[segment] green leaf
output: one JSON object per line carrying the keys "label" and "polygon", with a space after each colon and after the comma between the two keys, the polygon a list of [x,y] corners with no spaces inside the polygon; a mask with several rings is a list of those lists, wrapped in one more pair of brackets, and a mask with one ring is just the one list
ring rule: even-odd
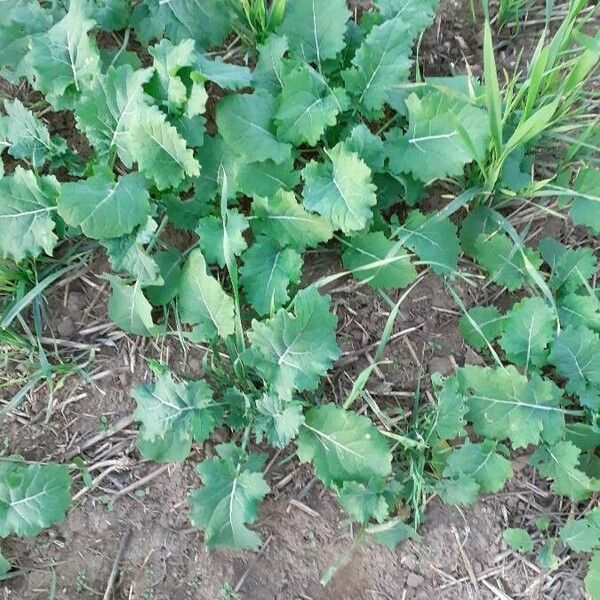
{"label": "green leaf", "polygon": [[560,538],[563,543],[568,545],[574,552],[590,552],[596,549],[600,549],[600,510],[597,508],[586,514],[584,518],[567,522],[560,530]]}
{"label": "green leaf", "polygon": [[385,482],[380,479],[373,479],[366,484],[353,481],[345,481],[338,493],[338,499],[341,506],[350,516],[355,521],[361,523],[366,523],[372,520],[382,523],[388,516],[390,510],[383,494],[385,487]]}
{"label": "green leaf", "polygon": [[41,167],[50,159],[66,152],[66,144],[62,139],[58,143],[51,139],[45,124],[23,105],[20,100],[16,99],[12,101],[5,100],[4,105],[7,115],[6,121],[7,125],[7,138],[9,142],[8,153],[16,159],[28,159],[34,167]]}
{"label": "green leaf", "polygon": [[277,135],[280,140],[298,145],[305,143],[311,146],[315,146],[327,127],[336,125],[336,118],[345,103],[343,90],[332,90],[320,75],[316,73],[308,65],[303,65],[284,75],[282,92],[279,97],[279,105],[274,118],[277,126]]}
{"label": "green leaf", "polygon": [[15,462],[0,462],[0,537],[6,537],[13,533],[19,536],[36,536],[42,529],[63,521],[70,501],[70,486],[71,482],[67,466],[54,464],[35,464],[25,465]]}
{"label": "green leaf", "polygon": [[459,330],[467,344],[478,350],[486,348],[488,343],[491,343],[501,335],[504,327],[503,325],[505,318],[495,306],[488,306],[486,307],[476,307],[467,311],[467,314],[461,317],[459,323]]}
{"label": "green leaf", "polygon": [[52,24],[53,18],[52,12],[44,9],[38,2],[3,2],[2,10],[3,14],[0,18],[0,55],[2,59],[0,67],[0,76],[15,84],[23,77],[31,79],[33,75],[31,68],[29,51],[32,37],[38,34],[45,34]]}
{"label": "green leaf", "polygon": [[559,374],[568,380],[566,390],[571,393],[582,394],[588,385],[596,386],[600,384],[600,362],[598,358],[600,354],[600,335],[584,327],[575,328],[570,326],[561,332],[552,345],[549,362],[555,366]]}
{"label": "green leaf", "polygon": [[208,58],[206,54],[196,54],[195,67],[206,79],[215,83],[222,88],[235,90],[251,86],[252,82],[252,74],[249,68],[245,66],[225,62],[218,56],[213,59]]}
{"label": "green leaf", "polygon": [[110,318],[118,327],[127,332],[144,336],[153,336],[163,332],[165,327],[154,324],[152,317],[152,307],[144,295],[139,280],[129,286],[121,278],[111,275],[105,274],[104,278],[111,282],[112,290],[108,306],[108,313]]}
{"label": "green leaf", "polygon": [[[224,232],[223,221],[220,217],[208,216],[200,219],[196,231],[200,238],[199,243],[208,264],[217,263],[222,269],[226,263],[224,252]],[[243,232],[249,227],[249,223],[246,217],[234,209],[227,211],[227,217],[226,224],[229,247],[232,256],[238,256],[247,248],[247,244],[243,236]]]}
{"label": "green leaf", "polygon": [[371,171],[355,152],[350,152],[342,142],[330,150],[325,150],[330,161],[323,163],[312,161],[303,169],[302,176],[305,182],[303,193],[304,204],[307,209],[318,213],[327,218],[335,228],[347,233],[363,229],[372,216],[371,208],[377,201],[375,186],[371,182]]}
{"label": "green leaf", "polygon": [[371,535],[376,542],[386,547],[393,552],[399,543],[407,539],[413,539],[418,540],[419,536],[414,528],[403,522],[401,518],[397,517],[390,520],[382,524],[376,525],[372,525],[366,528],[366,532]]}
{"label": "green leaf", "polygon": [[509,528],[503,531],[503,538],[509,547],[521,553],[529,553],[533,551],[533,541],[527,530],[520,528]]}
{"label": "green leaf", "polygon": [[283,163],[291,157],[291,145],[277,140],[272,130],[271,125],[276,109],[276,101],[274,97],[265,92],[260,91],[252,94],[239,94],[226,96],[219,101],[216,111],[216,120],[219,132],[227,145],[234,153],[245,158],[250,161],[259,161],[271,160],[277,164]]}
{"label": "green leaf", "polygon": [[595,235],[600,235],[600,169],[586,168],[580,172],[574,182],[574,189],[577,194],[574,199],[570,209],[570,217],[576,225],[584,225],[590,229]]}
{"label": "green leaf", "polygon": [[152,304],[156,306],[165,306],[175,298],[178,292],[181,275],[183,258],[180,252],[174,248],[170,248],[166,250],[158,252],[152,256],[159,269],[159,276],[163,281],[163,285],[149,286],[145,288],[146,295]]}
{"label": "green leaf", "polygon": [[105,239],[100,242],[105,249],[113,269],[118,272],[125,272],[137,279],[141,287],[146,287],[150,285],[160,285],[162,282],[158,264],[147,253],[143,245],[149,244],[153,239],[158,225],[152,218],[148,218],[145,224],[139,227],[132,233],[116,238]]}
{"label": "green leaf", "polygon": [[525,374],[532,366],[540,368],[547,362],[548,346],[555,334],[555,320],[554,311],[539,297],[526,298],[515,304],[507,314],[503,323],[504,331],[499,342],[506,354],[507,359],[516,365],[524,367]]}
{"label": "green leaf", "polygon": [[213,341],[217,336],[225,338],[234,333],[234,303],[231,297],[226,294],[217,280],[207,273],[205,260],[200,250],[196,249],[191,252],[183,269],[179,288],[178,305],[182,322],[193,325],[192,335],[195,341]]}
{"label": "green leaf", "polygon": [[269,444],[277,448],[284,448],[298,435],[301,425],[305,422],[301,403],[296,401],[284,401],[277,394],[265,393],[256,401],[256,407],[258,414],[254,425],[257,442],[261,444],[264,435]]}
{"label": "green leaf", "polygon": [[255,197],[252,203],[252,210],[253,218],[251,222],[252,229],[256,235],[264,235],[282,247],[290,246],[301,252],[308,247],[316,247],[319,243],[327,241],[333,236],[332,227],[326,219],[308,212],[297,202],[294,192],[286,192],[282,190],[270,198]]}
{"label": "green leaf", "polygon": [[542,568],[551,571],[555,570],[560,564],[559,560],[555,553],[556,540],[547,540],[543,545],[537,557],[538,563]]}
{"label": "green leaf", "polygon": [[395,236],[402,240],[403,244],[417,254],[422,261],[430,265],[433,271],[439,275],[452,274],[456,272],[460,246],[456,226],[447,218],[440,218],[435,215],[426,215],[417,210],[413,210],[409,214],[403,226],[394,229]]}
{"label": "green leaf", "polygon": [[552,446],[542,446],[535,451],[531,458],[531,462],[538,470],[541,475],[552,480],[552,489],[556,494],[568,496],[572,501],[581,501],[587,498],[592,492],[599,488],[598,483],[590,478],[580,469],[579,458],[581,451],[572,443],[568,441],[562,441]]}
{"label": "green leaf", "polygon": [[390,161],[390,169],[395,173],[410,172],[417,178],[425,182],[441,178],[462,176],[465,165],[471,162],[484,157],[489,136],[488,118],[485,110],[452,98],[439,91],[435,90],[419,98],[414,92],[405,100],[409,113],[409,130],[402,139],[390,138],[388,154]]}
{"label": "green leaf", "polygon": [[86,0],[90,9],[92,18],[95,20],[100,28],[107,31],[118,31],[124,29],[128,26],[131,12],[130,4],[129,0]]}
{"label": "green leaf", "polygon": [[252,74],[252,78],[256,89],[261,89],[271,94],[276,95],[282,91],[282,85],[284,70],[284,62],[283,58],[288,50],[288,42],[285,36],[270,35],[264,43],[258,46],[258,58],[256,66]]}
{"label": "green leaf", "polygon": [[438,483],[436,490],[439,494],[442,500],[447,504],[468,506],[474,504],[477,500],[480,490],[480,486],[472,476],[462,475],[454,479],[445,479]]}
{"label": "green leaf", "polygon": [[41,92],[49,103],[56,109],[72,108],[74,101],[81,92],[90,86],[91,82],[100,72],[100,56],[94,38],[87,35],[96,22],[90,19],[83,0],[71,0],[67,14],[49,29],[47,33],[33,36],[31,40],[31,48],[29,56],[34,75],[33,85],[35,89]]}
{"label": "green leaf", "polygon": [[392,456],[385,438],[374,426],[370,419],[350,411],[346,411],[332,403],[326,405],[312,408],[307,412],[305,422],[301,428],[298,443],[298,456],[302,462],[314,462],[316,476],[327,485],[342,485],[344,481],[354,481],[366,483],[373,478],[390,475]]}
{"label": "green leaf", "polygon": [[375,0],[374,4],[385,19],[392,19],[400,17],[407,26],[410,32],[413,36],[419,33],[431,23],[438,4],[438,0]]}
{"label": "green leaf", "polygon": [[281,249],[267,237],[259,236],[242,257],[243,265],[240,269],[240,281],[246,297],[254,309],[261,315],[269,314],[287,303],[289,299],[288,288],[291,283],[297,283],[300,279],[302,264],[302,257],[292,248]]}
{"label": "green leaf", "polygon": [[472,477],[478,485],[481,492],[499,492],[504,486],[507,480],[512,477],[513,473],[510,461],[501,454],[509,455],[507,449],[491,440],[486,440],[480,444],[473,444],[467,438],[462,446],[453,450],[448,459],[447,465],[443,473],[445,478],[457,479],[463,477]]}
{"label": "green leaf", "polygon": [[248,334],[252,347],[246,360],[257,369],[258,373],[285,399],[290,398],[293,390],[303,391],[316,389],[320,381],[340,354],[335,339],[337,318],[329,312],[330,296],[321,296],[313,286],[298,292],[293,303],[294,314],[280,308],[274,316],[261,322],[254,320]]}
{"label": "green leaf", "polygon": [[192,150],[186,147],[186,142],[179,134],[176,128],[168,123],[164,114],[155,107],[146,107],[137,114],[136,122],[128,135],[131,149],[136,148],[136,158],[140,171],[153,179],[157,189],[162,190],[179,185],[187,175],[191,177],[200,175],[200,168]]}
{"label": "green leaf", "polygon": [[105,75],[101,75],[96,78],[93,86],[85,91],[75,106],[75,115],[79,129],[83,130],[92,144],[101,156],[116,152],[126,166],[131,167],[136,159],[137,149],[131,145],[131,133],[139,117],[139,113],[146,107],[146,97],[143,87],[150,79],[153,73],[152,69],[135,70],[129,65],[123,65],[117,68],[110,66]]}
{"label": "green leaf", "polygon": [[290,50],[301,60],[317,63],[320,67],[323,61],[335,58],[344,46],[344,38],[350,13],[344,0],[295,0],[287,4],[283,21],[278,29],[277,33],[287,36]]}
{"label": "green leaf", "polygon": [[474,431],[482,436],[498,440],[509,438],[514,448],[525,447],[531,444],[538,444],[541,437],[553,444],[560,439],[564,430],[564,414],[560,406],[562,391],[552,382],[542,378],[536,373],[529,380],[517,371],[516,367],[496,368],[466,366],[457,372],[460,390],[465,396],[468,408],[468,418],[473,424]]}
{"label": "green leaf", "polygon": [[247,456],[232,443],[216,446],[218,457],[205,460],[197,466],[204,487],[191,493],[188,499],[191,520],[194,526],[205,530],[204,541],[208,547],[221,546],[238,550],[247,549],[256,549],[260,544],[260,538],[258,534],[248,529],[245,525],[256,521],[258,504],[268,492],[269,488],[260,471],[265,458],[260,455]]}
{"label": "green leaf", "polygon": [[383,140],[379,136],[372,133],[364,123],[360,123],[353,128],[351,132],[350,137],[346,139],[345,144],[348,150],[352,152],[356,152],[359,156],[373,172],[382,172],[384,168],[385,157]]}
{"label": "green leaf", "polygon": [[[436,392],[437,406],[437,417],[435,429],[438,436],[443,439],[452,439],[460,436],[464,434],[465,420],[464,420],[467,410],[464,397],[459,391],[458,381],[455,377],[451,377],[443,382],[443,386],[440,390]],[[435,383],[439,383],[439,378],[431,378]]]}
{"label": "green leaf", "polygon": [[[191,448],[192,437],[200,444],[209,436],[216,423],[216,419],[211,411],[212,391],[205,381],[192,381],[185,383],[176,383],[168,370],[157,378],[154,384],[139,385],[133,389],[132,395],[138,405],[133,417],[141,423],[139,435],[140,450],[145,457],[162,462],[185,460]],[[169,451],[164,453],[165,441],[168,442]]]}
{"label": "green leaf", "polygon": [[13,175],[6,176],[0,179],[0,222],[3,232],[0,238],[0,250],[4,258],[20,261],[26,257],[37,257],[42,251],[51,256],[59,237],[54,233],[55,225],[52,215],[57,210],[56,200],[60,192],[60,185],[54,176],[37,177],[34,173],[17,166]]}
{"label": "green leaf", "polygon": [[150,212],[149,195],[146,189],[146,178],[138,173],[133,173],[122,176],[115,182],[108,173],[100,173],[85,180],[63,183],[57,206],[61,217],[69,224],[80,228],[86,236],[95,239],[114,238],[132,232],[135,227],[145,222]]}
{"label": "green leaf", "polygon": [[352,61],[353,67],[342,72],[342,76],[346,84],[348,92],[357,98],[357,104],[369,111],[375,111],[382,108],[388,99],[388,92],[407,80],[407,76],[412,64],[409,57],[413,40],[407,25],[402,17],[397,17],[386,21],[372,28],[357,51]]}
{"label": "green leaf", "polygon": [[298,184],[300,178],[299,171],[294,170],[293,159],[276,165],[273,161],[253,162],[244,162],[238,165],[237,182],[238,192],[250,197],[259,196],[269,198],[281,192],[288,192],[293,191],[294,187]]}
{"label": "green leaf", "polygon": [[[372,233],[367,232],[358,234],[345,240],[345,249],[342,257],[345,270],[351,271],[355,279],[368,282],[371,287],[376,288],[393,289],[406,287],[416,279],[417,273],[411,261],[411,256],[401,249],[397,248],[398,244],[386,238],[382,232],[377,231]],[[367,268],[371,263],[375,266]]]}
{"label": "green leaf", "polygon": [[[520,288],[529,278],[522,255],[506,234],[497,233],[490,236],[482,234],[477,237],[474,246],[474,256],[479,264],[486,270],[492,280],[498,284],[506,287],[510,292]],[[541,263],[537,254],[532,249],[526,248],[526,255],[536,269]]]}
{"label": "green leaf", "polygon": [[566,328],[570,326],[576,328],[583,326],[596,331],[600,330],[600,301],[597,297],[586,292],[584,296],[571,292],[562,297],[557,300],[557,309],[560,322],[562,327]]}
{"label": "green leaf", "polygon": [[145,44],[154,39],[169,38],[174,44],[189,38],[194,40],[198,47],[215,46],[219,45],[230,31],[232,14],[227,5],[221,0],[144,0],[134,8],[132,22],[138,39]]}
{"label": "green leaf", "polygon": [[588,564],[588,570],[584,580],[586,589],[593,600],[600,600],[600,551],[596,551],[592,556]]}
{"label": "green leaf", "polygon": [[552,271],[548,284],[551,289],[568,292],[575,291],[596,273],[597,265],[595,256],[591,248],[584,248],[572,249],[564,246],[555,240],[546,238],[540,242],[539,247],[544,259],[550,266]]}

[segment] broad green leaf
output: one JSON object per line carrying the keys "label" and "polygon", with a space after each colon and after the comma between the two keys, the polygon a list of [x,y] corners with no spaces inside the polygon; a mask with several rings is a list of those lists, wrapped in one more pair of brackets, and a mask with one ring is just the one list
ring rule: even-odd
{"label": "broad green leaf", "polygon": [[444,479],[437,484],[436,489],[441,498],[445,503],[453,505],[469,506],[476,502],[480,492],[480,486],[475,480],[473,476],[467,475],[462,475],[454,479]]}
{"label": "broad green leaf", "polygon": [[0,537],[6,537],[13,533],[19,536],[30,536],[38,534],[40,530],[62,521],[70,502],[70,486],[71,482],[67,466],[55,464],[34,464],[26,465],[15,462],[0,462]]}
{"label": "broad green leaf", "polygon": [[385,19],[392,19],[400,17],[407,26],[410,32],[413,36],[419,33],[424,29],[432,22],[434,14],[440,0],[375,0],[374,4]]}
{"label": "broad green leaf", "polygon": [[355,521],[361,523],[366,523],[372,520],[382,523],[388,516],[389,512],[389,508],[383,493],[385,489],[385,482],[381,479],[373,479],[366,484],[353,481],[345,481],[338,493],[338,499],[341,506],[350,516]]}
{"label": "broad green leaf", "polygon": [[152,285],[160,285],[162,282],[159,267],[155,260],[146,251],[145,246],[153,240],[158,226],[152,218],[148,218],[146,222],[131,233],[117,238],[103,239],[101,243],[105,249],[112,267],[117,272],[124,272],[135,278],[142,288]]}
{"label": "broad green leaf", "polygon": [[162,285],[149,286],[145,288],[145,294],[154,306],[165,306],[175,298],[178,292],[181,275],[183,259],[181,253],[175,248],[169,248],[169,249],[155,253],[152,257],[156,264],[158,265],[160,277],[163,281]]}
{"label": "broad green leaf", "polygon": [[256,235],[264,235],[282,247],[291,246],[300,252],[309,247],[316,247],[319,243],[327,241],[334,235],[331,225],[327,220],[319,216],[308,212],[297,201],[294,192],[279,191],[272,197],[268,198],[255,197],[252,203],[252,210],[253,218],[251,222],[252,228]]}
{"label": "broad green leaf", "polygon": [[[168,371],[159,376],[153,384],[139,385],[133,389],[132,395],[138,405],[133,417],[140,422],[139,443],[142,454],[148,458],[162,462],[183,461],[190,452],[193,437],[200,444],[210,435],[216,423],[215,418],[211,411],[212,391],[205,381],[192,381],[185,383],[176,383]],[[166,441],[170,451],[164,452]]]}
{"label": "broad green leaf", "polygon": [[85,180],[63,183],[58,201],[59,214],[68,224],[80,228],[86,236],[95,239],[115,238],[131,232],[136,226],[145,222],[150,212],[150,197],[146,188],[146,178],[138,173],[131,173],[123,176],[115,181],[108,173],[100,173]]}
{"label": "broad green leaf", "polygon": [[467,438],[462,446],[453,450],[448,459],[447,465],[443,472],[444,478],[457,479],[463,477],[472,477],[478,485],[481,492],[498,492],[503,488],[507,480],[512,477],[513,473],[510,461],[504,456],[509,454],[505,447],[487,439],[482,444],[473,444]]}
{"label": "broad green leaf", "polygon": [[493,213],[483,206],[476,206],[471,209],[466,217],[462,220],[460,232],[460,239],[462,247],[469,255],[474,256],[476,251],[475,244],[480,235],[490,236],[501,229],[497,222],[493,219]]}
{"label": "broad green leaf", "polygon": [[515,304],[507,314],[503,324],[504,332],[500,338],[499,343],[506,354],[507,359],[516,365],[524,367],[525,373],[532,367],[540,368],[547,362],[548,346],[555,334],[555,320],[554,311],[539,297],[526,298]]}
{"label": "broad green leaf", "polygon": [[551,539],[544,542],[541,549],[538,554],[537,559],[538,564],[544,569],[550,571],[556,570],[561,563],[555,553],[556,541]]}
{"label": "broad green leaf", "polygon": [[535,451],[531,458],[531,462],[538,470],[541,475],[552,480],[552,489],[556,494],[568,496],[572,501],[581,501],[587,498],[592,492],[600,489],[599,482],[593,480],[580,469],[579,459],[581,452],[575,445],[568,441],[561,441],[553,446],[542,446]]}
{"label": "broad green leaf", "polygon": [[234,197],[237,187],[237,178],[240,165],[240,158],[234,155],[219,134],[205,137],[202,149],[198,157],[201,167],[200,177],[194,183],[196,195],[205,202],[210,202],[216,195],[222,191],[222,178],[224,173],[227,178],[229,197]]}
{"label": "broad green leaf", "polygon": [[335,58],[344,46],[344,38],[350,13],[344,0],[295,0],[287,4],[283,20],[277,32],[286,36],[291,50],[299,59],[321,65],[323,61]]}
{"label": "broad green leaf", "polygon": [[363,107],[370,111],[382,109],[387,100],[389,91],[395,87],[406,81],[412,62],[409,57],[413,39],[408,27],[403,18],[399,17],[385,21],[371,29],[352,60],[353,67],[342,72],[342,76],[346,84],[347,91],[356,98],[358,106]]}
{"label": "broad green leaf", "polygon": [[586,281],[596,273],[597,265],[595,257],[591,248],[579,248],[575,250],[569,248],[562,254],[557,259],[552,268],[552,272],[548,284],[553,290],[575,291]]}
{"label": "broad green leaf", "polygon": [[52,12],[44,9],[38,2],[16,2],[9,0],[2,3],[2,16],[0,16],[0,55],[2,59],[0,67],[0,75],[15,85],[21,77],[32,78],[33,74],[31,68],[29,51],[32,37],[38,34],[44,34],[52,27],[53,17]]}
{"label": "broad green leaf", "polygon": [[191,251],[183,270],[179,287],[178,304],[180,315],[182,321],[193,326],[192,336],[195,341],[211,341],[218,337],[225,338],[234,333],[234,303],[231,297],[226,294],[217,280],[207,273],[205,259],[199,249]]}
{"label": "broad green leaf", "polygon": [[474,348],[480,350],[485,348],[502,334],[504,327],[503,325],[505,318],[495,306],[489,306],[485,307],[476,307],[467,311],[467,314],[461,317],[459,323],[459,331],[467,343]]}
{"label": "broad green leaf", "polygon": [[[487,271],[491,280],[499,285],[504,286],[510,291],[518,290],[529,278],[522,254],[506,234],[497,233],[490,236],[482,234],[478,236],[475,242],[473,255],[479,264]],[[526,253],[529,260],[536,268],[542,263],[533,249],[527,248]]]}
{"label": "broad green leaf", "polygon": [[404,245],[411,249],[424,262],[430,265],[432,270],[439,275],[452,274],[456,272],[460,246],[456,226],[447,218],[439,218],[435,215],[426,215],[417,210],[413,210],[409,214],[403,226],[394,230],[395,236],[402,240]]}
{"label": "broad green leaf", "polygon": [[316,145],[327,127],[334,126],[338,114],[344,107],[343,91],[339,89],[332,90],[318,73],[314,72],[309,66],[304,65],[284,75],[282,92],[279,96],[279,104],[274,118],[277,126],[277,135],[280,140],[298,145],[305,143],[311,146]]}
{"label": "broad green leaf", "polygon": [[509,528],[503,531],[503,538],[510,548],[522,553],[527,553],[532,552],[534,547],[532,538],[526,530],[521,528]]}
{"label": "broad green leaf", "polygon": [[320,381],[340,354],[335,338],[337,317],[329,312],[330,296],[321,296],[313,286],[298,292],[293,303],[293,314],[280,308],[274,316],[261,322],[253,320],[252,326],[247,335],[252,347],[247,361],[255,367],[260,375],[284,398],[290,398],[294,389],[300,391],[316,389]]}
{"label": "broad green leaf", "polygon": [[[199,236],[199,241],[200,247],[206,260],[209,264],[216,263],[222,268],[225,266],[226,262],[224,251],[224,230],[222,217],[208,216],[200,219],[197,227],[195,231]],[[226,225],[230,252],[234,256],[238,256],[247,248],[247,244],[243,236],[243,232],[249,227],[249,223],[245,216],[235,209],[227,210],[227,216]]]}
{"label": "broad green leaf", "polygon": [[238,165],[237,182],[238,192],[250,197],[259,196],[269,198],[276,195],[279,191],[288,192],[292,191],[299,181],[299,172],[294,170],[293,159],[279,164],[272,161],[254,162],[243,162]]}
{"label": "broad green leaf", "polygon": [[257,416],[254,425],[257,442],[261,442],[264,435],[269,444],[277,448],[284,448],[298,435],[301,425],[305,422],[301,403],[296,401],[284,401],[277,394],[265,393],[256,401]]}
{"label": "broad green leaf", "polygon": [[137,148],[136,158],[140,171],[153,179],[157,189],[162,190],[179,185],[187,175],[191,177],[199,175],[200,169],[192,150],[186,147],[186,142],[179,134],[176,128],[168,123],[164,114],[155,107],[146,107],[138,113],[136,121],[128,135],[129,139],[130,149]]}
{"label": "broad green leaf", "polygon": [[44,34],[39,34],[32,37],[29,57],[34,75],[34,88],[43,93],[47,101],[56,109],[72,108],[74,101],[81,92],[90,86],[91,82],[100,72],[100,58],[95,39],[88,34],[94,25],[94,21],[90,19],[84,0],[71,0],[67,14]]}
{"label": "broad green leaf", "polygon": [[266,237],[260,235],[242,256],[243,265],[240,269],[240,281],[247,299],[259,315],[269,314],[289,302],[288,288],[290,284],[299,282],[302,265],[302,256],[291,248],[282,249]]}
{"label": "broad green leaf", "polygon": [[164,326],[159,326],[154,323],[152,317],[152,307],[144,295],[139,280],[132,284],[126,284],[121,278],[111,275],[105,274],[104,278],[111,282],[112,290],[108,306],[108,315],[117,326],[125,331],[136,335],[147,336],[154,336],[164,331]]}
{"label": "broad green leaf", "polygon": [[[348,150],[352,152],[356,152],[360,158],[374,173],[383,171],[385,159],[384,146],[383,140],[377,135],[373,134],[365,124],[361,123],[353,128],[351,132],[350,137],[346,139],[345,144]],[[378,195],[381,196],[381,190],[378,190]]]}
{"label": "broad green leaf", "polygon": [[107,31],[118,31],[124,29],[128,26],[131,13],[131,9],[129,0],[86,0],[92,17],[100,28]]}
{"label": "broad green leaf", "polygon": [[284,63],[283,58],[288,50],[288,42],[285,36],[270,35],[264,43],[258,46],[258,58],[256,66],[252,74],[252,78],[256,89],[261,89],[272,94],[276,95],[281,92],[283,85]]}
{"label": "broad green leaf", "polygon": [[230,31],[232,14],[227,4],[221,0],[144,0],[135,7],[133,12],[132,23],[135,29],[136,35],[141,42],[146,44],[153,39],[161,39],[165,37],[176,43],[189,38],[193,39],[198,47],[219,45]]}
{"label": "broad green leaf", "polygon": [[261,455],[253,455],[247,456],[232,443],[217,446],[218,457],[204,460],[197,468],[204,487],[189,494],[188,501],[190,508],[190,518],[194,526],[204,529],[204,543],[209,547],[221,546],[238,550],[247,549],[256,549],[260,544],[260,538],[257,533],[247,528],[246,524],[256,521],[258,505],[269,491],[269,487],[264,480],[261,470],[265,458]]}
{"label": "broad green leaf", "polygon": [[127,167],[131,167],[136,159],[136,148],[131,148],[131,132],[146,104],[146,97],[143,87],[150,79],[153,73],[153,69],[143,69],[135,70],[129,65],[123,65],[117,68],[110,66],[106,73],[97,77],[92,87],[85,91],[75,106],[75,115],[79,128],[83,130],[90,141],[101,156],[117,153],[119,157]]}
{"label": "broad green leaf", "polygon": [[249,161],[259,161],[271,160],[279,165],[289,159],[291,155],[291,146],[276,139],[272,129],[272,122],[276,109],[276,99],[268,93],[259,91],[252,94],[238,94],[226,96],[219,101],[216,111],[216,120],[219,132],[227,145],[235,153],[245,158]]}
{"label": "broad green leaf", "polygon": [[306,414],[306,419],[301,428],[298,443],[298,456],[302,462],[314,462],[316,476],[327,485],[342,485],[346,480],[366,483],[373,478],[390,475],[392,457],[386,439],[374,426],[370,419],[332,404],[322,406],[313,407]]}
{"label": "broad green leaf", "polygon": [[560,322],[562,327],[566,328],[570,326],[576,328],[584,326],[595,331],[600,331],[600,300],[595,295],[591,295],[587,291],[582,295],[572,292],[565,295],[557,300],[557,309]]}
{"label": "broad green leaf", "polygon": [[417,273],[411,261],[411,256],[401,249],[396,249],[397,245],[394,241],[388,240],[382,232],[377,231],[372,233],[367,232],[358,234],[345,240],[345,247],[342,258],[345,270],[351,271],[355,279],[368,282],[373,288],[394,289],[406,287],[416,279]]}
{"label": "broad green leaf", "polygon": [[0,238],[0,250],[4,258],[19,261],[26,257],[35,257],[44,252],[51,256],[59,237],[54,233],[55,225],[52,215],[57,210],[56,200],[60,192],[60,185],[54,176],[37,177],[34,173],[17,166],[13,175],[6,176],[0,179],[0,223],[2,227],[2,234]]}
{"label": "broad green leaf", "polygon": [[402,521],[401,517],[396,517],[382,524],[372,525],[366,528],[366,532],[373,537],[376,542],[386,547],[393,553],[399,543],[407,539],[413,539],[418,540],[419,536],[415,529]]}
{"label": "broad green leaf", "polygon": [[312,161],[303,169],[302,174],[305,184],[303,195],[304,204],[307,209],[319,213],[330,221],[335,228],[347,233],[363,229],[372,216],[371,208],[377,201],[375,186],[371,182],[371,171],[355,152],[349,151],[342,142],[326,152],[329,160],[323,163]]}
{"label": "broad green leaf", "polygon": [[[437,418],[435,427],[437,435],[443,439],[453,439],[464,434],[465,421],[464,419],[467,412],[467,408],[464,397],[459,391],[458,382],[456,377],[451,377],[443,382],[443,387],[436,392],[437,406]],[[440,383],[439,378],[432,378],[434,383]]]}
{"label": "broad green leaf", "polygon": [[248,67],[225,62],[219,57],[212,59],[208,58],[205,54],[196,54],[194,66],[206,79],[215,83],[222,88],[235,90],[251,86],[252,82],[252,73]]}
{"label": "broad green leaf", "polygon": [[588,568],[587,573],[584,579],[586,589],[593,600],[600,600],[600,551],[596,551],[592,556],[588,564]]}
{"label": "broad green leaf", "polygon": [[12,101],[4,100],[4,107],[7,114],[6,120],[7,126],[8,153],[16,159],[27,159],[35,167],[42,167],[48,159],[62,155],[66,150],[65,141],[57,142],[51,139],[45,124],[23,105],[20,100],[16,99]]}
{"label": "broad green leaf", "polygon": [[584,518],[567,522],[560,530],[560,540],[571,548],[574,552],[590,552],[596,549],[600,549],[600,509],[596,508],[586,514]]}
{"label": "broad green leaf", "polygon": [[425,182],[440,178],[461,176],[467,164],[484,156],[489,136],[488,118],[485,110],[452,98],[439,91],[435,90],[420,98],[416,94],[412,94],[405,100],[409,113],[409,129],[403,138],[391,138],[387,153],[390,159],[390,169],[395,173],[410,172],[417,178]]}
{"label": "broad green leaf", "polygon": [[564,415],[560,405],[562,391],[552,382],[542,378],[536,373],[529,380],[518,372],[515,367],[497,368],[467,366],[457,371],[460,390],[464,394],[468,408],[468,418],[473,424],[474,431],[482,436],[498,440],[509,438],[514,448],[525,447],[531,444],[538,444],[541,438],[553,444],[560,439],[564,430]]}
{"label": "broad green leaf", "polygon": [[584,225],[590,229],[595,235],[600,235],[600,169],[586,168],[580,172],[574,182],[574,189],[576,193],[570,209],[570,214],[571,218],[576,225]]}
{"label": "broad green leaf", "polygon": [[582,394],[588,385],[596,386],[600,385],[600,362],[598,358],[600,354],[600,335],[585,327],[574,327],[570,326],[563,330],[552,344],[549,362],[555,366],[559,374],[568,380],[566,390],[571,393]]}
{"label": "broad green leaf", "polygon": [[149,48],[148,52],[153,58],[154,75],[148,84],[147,89],[154,98],[170,112],[182,110],[188,99],[188,91],[185,84],[180,75],[180,71],[192,65],[195,57],[194,46],[194,41],[190,39],[185,40],[176,45],[164,38],[161,42]]}

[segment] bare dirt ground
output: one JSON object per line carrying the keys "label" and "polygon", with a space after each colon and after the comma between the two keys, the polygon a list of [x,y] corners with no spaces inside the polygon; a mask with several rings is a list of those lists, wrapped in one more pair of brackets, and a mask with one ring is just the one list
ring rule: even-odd
{"label": "bare dirt ground", "polygon": [[[93,355],[84,377],[69,377],[51,400],[50,420],[45,424],[49,402],[47,387],[41,383],[3,426],[2,438],[9,452],[22,454],[26,459],[70,461],[81,455],[94,482],[91,490],[82,485],[82,475],[75,470],[74,501],[66,521],[34,539],[3,540],[2,551],[25,574],[8,581],[0,589],[2,600],[91,600],[102,598],[115,563],[120,567],[110,598],[150,600],[380,600],[495,600],[526,599],[581,600],[585,598],[578,556],[563,554],[559,568],[550,574],[505,546],[501,531],[508,526],[531,527],[537,516],[548,515],[557,523],[578,509],[566,501],[561,504],[536,482],[524,455],[515,462],[516,477],[503,493],[484,499],[465,512],[430,501],[420,541],[403,543],[395,553],[370,542],[353,550],[353,532],[333,498],[288,451],[270,458],[267,476],[272,491],[262,508],[256,526],[265,542],[259,553],[204,549],[201,533],[190,527],[184,499],[200,483],[194,465],[210,454],[217,438],[197,448],[183,465],[160,466],[141,459],[135,448],[134,404],[128,390],[149,376],[144,358],[159,358],[178,373],[201,377],[203,349],[182,348],[176,339],[161,342],[126,337],[109,322],[106,309],[108,288],[98,276],[108,267],[100,254],[85,272],[53,289],[47,301],[48,353],[54,349],[83,361]],[[431,372],[449,373],[456,365],[482,360],[463,344],[457,330],[456,306],[435,276],[426,276],[404,303],[385,354],[390,363],[376,370],[368,388],[378,402],[408,407],[418,381],[426,393]],[[355,283],[344,282],[330,289],[339,321],[338,342],[345,353],[326,386],[326,394],[340,399],[368,362],[373,345],[379,340],[390,309],[380,297]],[[421,46],[421,65],[429,76],[464,71],[465,59],[475,72],[480,68],[480,34],[470,21],[468,2],[446,0]],[[326,568],[346,554],[346,560],[327,588],[318,583]],[[335,272],[339,267],[327,254],[315,258],[314,273]],[[512,42],[506,44],[505,64],[513,61]],[[54,125],[68,136],[69,123],[63,119]],[[5,369],[17,368],[8,356]]]}

